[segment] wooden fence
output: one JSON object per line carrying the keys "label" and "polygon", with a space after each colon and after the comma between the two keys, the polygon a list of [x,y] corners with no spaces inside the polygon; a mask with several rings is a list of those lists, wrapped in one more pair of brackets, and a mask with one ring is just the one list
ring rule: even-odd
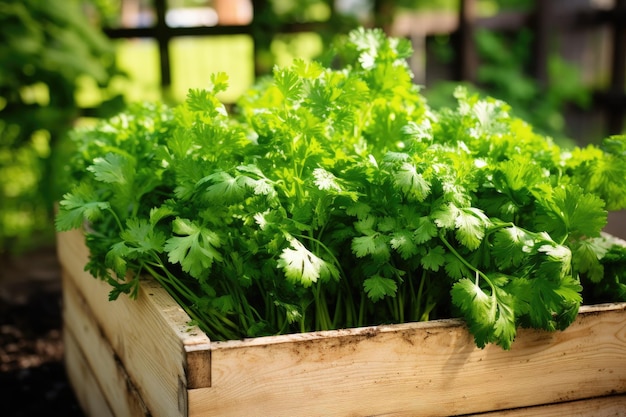
{"label": "wooden fence", "polygon": [[[476,81],[476,76],[480,63],[474,38],[475,31],[482,28],[506,32],[527,28],[533,32],[533,50],[529,73],[542,84],[548,82],[547,71],[549,53],[553,53],[555,46],[564,58],[580,66],[583,72],[597,72],[598,61],[604,59],[608,61],[601,70],[606,80],[603,87],[594,91],[592,108],[584,112],[584,117],[580,117],[580,110],[575,118],[581,124],[600,123],[603,134],[616,134],[624,131],[624,120],[626,112],[626,0],[601,1],[597,0],[538,0],[535,7],[530,12],[503,12],[488,18],[477,17],[477,0],[460,0],[458,13],[420,13],[396,15],[390,2],[378,1],[374,11],[376,19],[390,35],[410,37],[417,52],[424,49],[428,38],[436,35],[449,34],[454,40],[455,60],[447,75],[454,80]],[[105,29],[110,38],[154,38],[159,45],[161,86],[166,87],[171,84],[169,41],[178,36],[250,35],[257,51],[267,48],[272,36],[280,33],[316,31],[325,26],[327,30],[337,29],[334,21],[323,23],[272,23],[267,21],[268,0],[252,0],[254,14],[250,23],[199,27],[169,27],[166,23],[167,0],[154,0],[156,23],[151,27]],[[419,83],[428,79],[428,64],[424,58],[425,54],[417,53],[411,63]],[[257,65],[255,73],[260,74],[268,70]],[[596,50],[609,45],[608,50]],[[331,10],[334,4],[330,1]]]}

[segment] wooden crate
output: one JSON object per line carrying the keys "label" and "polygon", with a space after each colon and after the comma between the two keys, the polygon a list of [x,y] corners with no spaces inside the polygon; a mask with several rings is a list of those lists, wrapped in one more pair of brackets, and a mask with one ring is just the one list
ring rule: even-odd
{"label": "wooden crate", "polygon": [[108,301],[109,285],[91,277],[84,269],[88,254],[79,231],[58,234],[58,250],[63,269],[64,307],[64,338],[66,345],[66,367],[76,394],[86,413],[93,416],[367,416],[371,415],[410,416],[492,415],[505,416],[623,416],[626,409],[626,303],[583,307],[576,321],[565,331],[553,333],[522,329],[510,352],[493,345],[479,350],[461,320],[448,320],[257,338],[239,341],[211,342],[198,328],[188,325],[188,317],[166,292],[151,280],[144,280],[137,301],[123,297],[112,303]]}

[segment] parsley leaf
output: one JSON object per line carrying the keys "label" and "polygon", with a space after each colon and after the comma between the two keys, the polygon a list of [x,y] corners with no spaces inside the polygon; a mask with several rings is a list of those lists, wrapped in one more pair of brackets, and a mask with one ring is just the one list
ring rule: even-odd
{"label": "parsley leaf", "polygon": [[374,302],[376,302],[387,296],[395,296],[397,290],[397,286],[395,281],[389,278],[385,278],[379,275],[375,275],[368,278],[363,282],[363,286],[369,298]]}
{"label": "parsley leaf", "polygon": [[331,278],[338,278],[338,272],[334,265],[328,263],[311,252],[301,243],[296,239],[291,238],[290,241],[290,247],[283,250],[277,265],[283,269],[288,280],[299,283],[305,287],[309,287],[320,279],[327,280]]}
{"label": "parsley leaf", "polygon": [[72,193],[65,194],[60,204],[60,210],[55,220],[56,228],[60,231],[66,231],[82,227],[85,221],[92,222],[97,220],[103,215],[103,211],[110,209],[110,203],[103,201],[99,201],[95,191],[86,184],[82,184],[74,189]]}
{"label": "parsley leaf", "polygon": [[218,235],[214,232],[190,220],[181,218],[176,218],[172,223],[172,229],[175,236],[168,238],[163,249],[167,252],[169,261],[173,263],[180,263],[184,271],[197,278],[201,278],[207,269],[210,268],[214,261],[222,261],[222,256],[217,249],[220,245],[220,240]]}

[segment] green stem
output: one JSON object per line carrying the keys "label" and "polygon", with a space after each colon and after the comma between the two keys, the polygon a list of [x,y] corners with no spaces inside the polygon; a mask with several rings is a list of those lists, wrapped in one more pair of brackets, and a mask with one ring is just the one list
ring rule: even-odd
{"label": "green stem", "polygon": [[416,318],[418,319],[422,317],[423,301],[423,297],[424,287],[427,276],[427,274],[425,270],[422,273],[422,275],[419,286],[417,296],[417,306],[416,310],[417,314]]}
{"label": "green stem", "polygon": [[476,268],[464,259],[452,246],[447,240],[443,234],[443,231],[439,234],[442,241],[455,256],[467,267],[471,270],[475,272],[476,286],[480,285],[479,284],[479,277],[485,280],[491,289],[491,296],[494,301],[491,306],[492,311],[496,309],[498,302],[496,288],[495,286],[489,277],[477,268]]}
{"label": "green stem", "polygon": [[449,242],[445,237],[443,232],[439,232],[439,236],[441,240],[454,256],[458,258],[466,267],[475,273],[478,279],[479,276],[487,282],[491,288],[495,295],[495,287],[491,280],[490,280],[488,276],[468,262],[465,258],[461,256]]}
{"label": "green stem", "polygon": [[[162,275],[158,274],[152,267],[146,265],[146,270],[151,274],[168,293],[199,326],[212,338],[224,340],[232,339],[236,339],[240,336],[237,330],[237,326],[225,317],[212,310],[210,315],[200,314],[190,306],[195,304],[183,302],[176,291],[169,286],[171,279],[167,279]],[[234,329],[229,330],[224,325]]]}
{"label": "green stem", "polygon": [[109,206],[108,210],[112,215],[120,231],[124,230],[124,227],[119,217],[115,211],[110,207]]}
{"label": "green stem", "polygon": [[149,262],[147,261],[143,263],[143,267],[152,275],[159,275],[154,268],[157,268],[165,273],[165,277],[160,276],[162,281],[167,281],[169,285],[173,286],[175,290],[186,298],[194,303],[197,303],[198,299],[197,295],[186,286],[176,277],[172,275],[156,253],[153,253],[154,262]]}
{"label": "green stem", "polygon": [[315,330],[330,330],[332,327],[332,323],[330,317],[326,300],[323,289],[319,284],[315,284],[313,288],[315,311]]}
{"label": "green stem", "polygon": [[396,300],[398,312],[398,318],[397,322],[400,323],[404,323],[405,321],[405,316],[404,311],[405,307],[405,303],[404,303],[406,295],[406,286],[403,285],[400,294],[399,293],[396,297],[397,301]]}
{"label": "green stem", "polygon": [[419,306],[420,301],[418,296],[416,296],[413,279],[414,275],[409,271],[406,279],[408,282],[409,289],[408,290],[409,304],[410,308],[409,315],[409,321],[416,321],[418,316],[415,312]]}
{"label": "green stem", "polygon": [[[341,291],[337,291],[336,303],[335,304],[335,309],[331,325],[332,325],[332,328],[337,328],[341,319],[340,314],[343,310],[342,309],[342,302]],[[342,322],[346,323],[347,321],[347,316],[346,319]]]}
{"label": "green stem", "polygon": [[306,325],[306,321],[305,323],[306,317],[306,306],[302,304],[301,305],[302,311],[302,315],[300,321],[300,332],[303,333],[307,332]]}
{"label": "green stem", "polygon": [[[214,338],[226,340],[231,339],[236,339],[240,337],[240,327],[225,316],[214,309],[204,312],[200,312],[190,306],[199,305],[200,298],[187,287],[181,284],[180,280],[173,276],[165,266],[160,261],[155,264],[145,262],[143,267],[175,300],[185,311],[203,330]],[[160,269],[165,275],[159,274],[154,267]],[[185,298],[185,303],[181,298]]]}
{"label": "green stem", "polygon": [[[353,295],[348,286],[346,291],[347,299],[345,311],[346,311],[346,325],[350,327],[354,327],[356,325],[355,320],[357,320],[357,313]],[[337,292],[341,295],[341,290]]]}
{"label": "green stem", "polygon": [[360,302],[358,319],[357,326],[361,327],[365,325],[364,321],[365,317],[365,311],[366,297],[363,295],[361,298]]}

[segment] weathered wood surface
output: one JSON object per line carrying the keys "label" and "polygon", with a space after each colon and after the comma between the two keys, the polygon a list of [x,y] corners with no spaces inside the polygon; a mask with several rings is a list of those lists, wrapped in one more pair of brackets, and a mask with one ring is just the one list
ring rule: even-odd
{"label": "weathered wood surface", "polygon": [[212,387],[189,391],[190,415],[286,415],[319,415],[412,415],[445,416],[500,410],[568,401],[626,392],[626,316],[623,305],[585,308],[575,323],[564,332],[521,331],[510,352],[493,345],[478,350],[462,324],[455,320],[449,320],[361,329],[253,339],[248,341],[215,343],[212,348]]}
{"label": "weathered wood surface", "polygon": [[73,387],[80,387],[80,389],[75,389],[74,392],[81,407],[87,416],[94,417],[115,417],[99,385],[98,377],[94,375],[89,364],[83,354],[78,343],[66,328],[63,335],[63,339],[65,354],[66,369],[70,382]]}
{"label": "weathered wood surface", "polygon": [[[626,395],[612,395],[610,396],[574,401],[562,403],[531,407],[520,408],[511,410],[483,413],[473,416],[478,417],[576,417],[623,417],[626,413]],[[467,417],[473,417],[469,415]]]}
{"label": "weathered wood surface", "polygon": [[63,281],[64,321],[64,342],[66,351],[65,360],[69,378],[74,387],[79,387],[76,391],[79,402],[87,414],[92,417],[135,416],[144,416],[148,415],[146,408],[141,397],[127,374],[125,366],[118,360],[118,356],[105,336],[85,300],[80,294],[73,281],[64,276]]}
{"label": "weathered wood surface", "polygon": [[[152,415],[227,416],[305,416],[410,415],[445,416],[505,410],[512,416],[541,415],[613,415],[611,410],[623,408],[626,389],[626,303],[583,307],[577,321],[565,331],[553,333],[522,329],[510,352],[495,346],[477,349],[461,320],[449,320],[259,338],[240,341],[211,342],[195,328],[187,326],[188,318],[165,292],[149,280],[145,280],[137,302],[122,297],[114,306],[107,299],[109,287],[86,274],[67,273],[68,279],[76,280],[77,298],[83,297],[88,307],[67,314],[93,314],[93,324],[102,337],[96,342],[83,341],[94,334],[75,334],[76,339],[86,357],[101,350],[89,344],[110,344],[111,353],[105,348],[97,356],[115,356]],[[64,269],[82,271],[86,255],[80,234],[60,236],[60,246],[74,246],[59,250]],[[81,320],[67,317],[68,326],[73,330],[85,327]],[[529,407],[554,404],[536,413]],[[586,414],[569,413],[573,409],[584,410],[591,410]]]}
{"label": "weathered wood surface", "polygon": [[[210,342],[207,336],[196,327],[188,326],[189,318],[168,294],[153,281],[145,281],[136,301],[122,295],[113,303],[108,301],[109,285],[92,277],[84,268],[88,258],[88,251],[83,241],[84,237],[78,230],[58,234],[58,252],[65,280],[73,282],[78,296],[84,300],[82,308],[66,309],[64,313],[64,321],[76,338],[94,370],[103,361],[113,360],[122,364],[128,376],[128,380],[134,385],[150,413],[169,417],[187,415],[187,394],[188,380],[197,381],[187,377],[188,356],[206,358]],[[209,375],[198,366],[210,366],[210,360],[192,362],[195,375]],[[111,352],[102,352],[96,346],[104,341],[110,344]],[[84,315],[93,320],[90,325],[80,321],[87,319]],[[110,404],[118,401],[117,396],[109,397]]]}

